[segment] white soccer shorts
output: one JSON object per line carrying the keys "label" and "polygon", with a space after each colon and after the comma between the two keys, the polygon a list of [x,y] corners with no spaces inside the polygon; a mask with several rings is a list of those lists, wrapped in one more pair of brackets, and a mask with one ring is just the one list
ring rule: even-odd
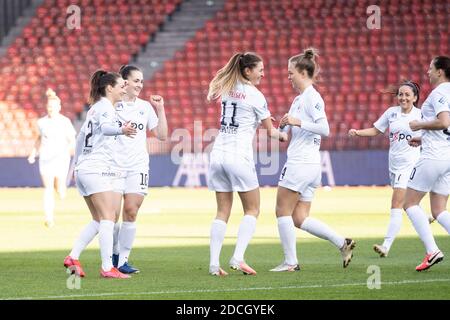
{"label": "white soccer shorts", "polygon": [[314,164],[294,163],[288,161],[283,168],[280,176],[278,185],[291,190],[298,192],[300,195],[300,200],[307,202],[311,202],[314,196],[315,189],[320,185],[321,181],[321,164]]}
{"label": "white soccer shorts", "polygon": [[144,196],[148,194],[148,187],[149,175],[148,170],[142,170],[140,171],[128,171],[126,175],[124,193],[127,194],[140,194]]}
{"label": "white soccer shorts", "polygon": [[79,192],[82,196],[89,196],[96,193],[111,191],[115,192],[122,193],[125,187],[125,173],[118,171],[112,171],[90,172],[81,170],[77,170],[75,173],[75,179],[77,188]]}
{"label": "white soccer shorts", "polygon": [[450,194],[450,162],[448,161],[437,160],[420,158],[412,170],[407,187],[422,192],[433,192],[445,196]]}
{"label": "white soccer shorts", "polygon": [[396,188],[405,189],[407,188],[408,181],[412,170],[412,168],[408,170],[394,172],[390,171],[389,174],[390,184],[392,188]]}
{"label": "white soccer shorts", "polygon": [[240,192],[245,192],[253,190],[259,187],[259,184],[256,172],[254,161],[246,157],[234,154],[232,155],[220,152],[211,152],[210,159],[208,177],[208,189],[219,192],[231,192],[235,191]]}

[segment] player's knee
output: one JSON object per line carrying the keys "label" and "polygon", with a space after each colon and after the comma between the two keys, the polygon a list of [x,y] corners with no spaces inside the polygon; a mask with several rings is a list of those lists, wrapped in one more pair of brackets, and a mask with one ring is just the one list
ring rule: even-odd
{"label": "player's knee", "polygon": [[246,210],[245,211],[244,215],[249,215],[257,217],[259,216],[259,208],[251,208]]}
{"label": "player's knee", "polygon": [[415,203],[413,203],[409,201],[405,201],[403,205],[403,208],[405,211],[409,208],[415,205],[413,204]]}
{"label": "player's knee", "polygon": [[402,200],[393,200],[391,203],[391,208],[395,209],[396,208],[403,208],[405,204],[406,203]]}
{"label": "player's knee", "polygon": [[133,206],[129,205],[124,207],[123,216],[124,221],[134,222],[136,219],[138,211],[139,208],[137,206]]}
{"label": "player's knee", "polygon": [[296,228],[301,228],[301,226],[304,221],[306,217],[300,216],[293,216],[293,222]]}
{"label": "player's knee", "polygon": [[215,219],[221,220],[227,223],[230,215],[230,212],[225,211],[221,211],[219,210],[216,215]]}

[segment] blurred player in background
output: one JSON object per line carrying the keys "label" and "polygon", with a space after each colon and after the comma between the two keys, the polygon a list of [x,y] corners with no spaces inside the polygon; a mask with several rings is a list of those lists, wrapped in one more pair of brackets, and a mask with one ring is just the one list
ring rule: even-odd
{"label": "blurred player in background", "polygon": [[91,107],[88,112],[84,123],[77,138],[75,160],[76,165],[75,173],[77,188],[85,200],[93,219],[84,229],[75,243],[74,247],[64,261],[64,265],[79,275],[84,277],[84,273],[78,259],[82,251],[98,232],[102,264],[100,271],[101,276],[107,278],[129,278],[129,275],[124,274],[112,265],[113,234],[114,224],[120,211],[121,200],[125,179],[125,174],[121,172],[117,160],[117,135],[134,136],[136,131],[129,122],[119,126],[116,116],[114,105],[123,99],[126,83],[119,74],[98,70],[93,75],[91,79],[90,101]]}
{"label": "blurred player in background", "polygon": [[279,233],[284,253],[284,262],[269,271],[275,272],[294,271],[300,270],[297,257],[295,226],[317,237],[330,241],[340,250],[343,260],[343,267],[346,268],[350,262],[353,255],[352,253],[355,243],[352,239],[344,238],[322,222],[309,216],[311,205],[315,189],[321,184],[321,167],[320,152],[321,136],[329,136],[329,127],[325,111],[324,101],[313,85],[320,69],[316,61],[317,53],[314,48],[308,48],[301,54],[291,57],[288,64],[288,77],[294,89],[298,90],[300,94],[295,98],[288,113],[284,115],[280,122],[280,128],[290,130],[292,135],[287,152],[287,162],[282,170],[278,186],[276,206],[276,212]]}
{"label": "blurred player in background", "polygon": [[74,152],[76,132],[70,120],[66,117],[60,114],[61,106],[61,101],[54,91],[49,88],[46,93],[48,101],[47,104],[47,115],[41,118],[37,122],[39,136],[28,158],[30,164],[34,164],[36,156],[39,156],[39,169],[44,189],[44,202],[45,224],[48,228],[54,226],[54,208],[55,204],[54,195],[54,190],[56,190],[61,199],[65,198],[66,192],[68,172],[70,163],[70,158]]}
{"label": "blurred player in background", "polygon": [[374,124],[372,128],[358,129],[353,128],[348,131],[349,136],[364,137],[373,137],[382,134],[389,128],[390,149],[389,150],[389,174],[391,186],[393,190],[391,202],[391,212],[389,226],[383,244],[374,244],[373,249],[382,257],[386,257],[402,225],[402,211],[408,180],[412,170],[420,155],[420,149],[409,146],[408,141],[413,137],[420,137],[421,133],[420,131],[413,132],[409,126],[409,122],[421,119],[421,111],[417,107],[419,99],[420,90],[419,85],[411,81],[402,82],[396,92],[399,105],[388,108],[378,120]]}
{"label": "blurred player in background", "polygon": [[[137,131],[136,137],[118,136],[117,140],[119,151],[118,160],[121,165],[121,170],[126,173],[125,187],[123,197],[122,224],[116,223],[114,233],[113,265],[123,273],[130,274],[140,271],[127,262],[129,257],[136,233],[136,219],[138,211],[142,204],[144,199],[148,192],[149,170],[149,154],[147,142],[147,131],[151,131],[159,140],[163,141],[167,139],[168,129],[164,106],[164,101],[162,97],[157,95],[152,95],[149,102],[138,98],[144,83],[142,70],[134,66],[124,65],[119,72],[127,82],[126,93],[116,107],[116,112],[118,119],[121,124],[129,122]],[[153,109],[154,105],[156,113]]]}
{"label": "blurred player in background", "polygon": [[415,229],[425,246],[426,254],[421,264],[416,267],[416,271],[423,271],[443,260],[444,255],[439,249],[432,234],[426,215],[420,206],[420,202],[428,191],[430,195],[430,205],[433,216],[450,235],[450,214],[447,210],[447,203],[450,190],[450,72],[450,57],[444,56],[438,56],[431,61],[428,73],[433,90],[422,105],[422,120],[415,120],[410,122],[410,126],[413,131],[422,130],[422,149],[421,156],[411,172],[406,191],[404,208]]}
{"label": "blurred player in background", "polygon": [[209,85],[208,100],[211,101],[221,97],[221,116],[219,133],[215,140],[210,157],[208,187],[216,192],[217,214],[211,226],[210,237],[210,274],[216,276],[226,276],[227,274],[220,266],[220,254],[226,231],[226,227],[231,211],[233,199],[233,192],[237,191],[241,200],[244,212],[244,216],[240,224],[235,251],[229,263],[232,270],[240,270],[245,274],[252,275],[257,274],[255,270],[245,263],[244,254],[255,230],[257,218],[259,214],[260,202],[259,186],[253,158],[253,149],[252,144],[255,133],[260,121],[270,137],[282,141],[287,141],[287,133],[281,133],[273,127],[266,100],[262,93],[256,88],[264,75],[264,67],[262,58],[254,53],[236,53],[223,68],[219,70]]}

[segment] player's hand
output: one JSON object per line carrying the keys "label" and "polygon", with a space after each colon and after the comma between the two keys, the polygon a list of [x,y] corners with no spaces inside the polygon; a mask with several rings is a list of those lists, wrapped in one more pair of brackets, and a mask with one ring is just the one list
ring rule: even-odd
{"label": "player's hand", "polygon": [[284,128],[286,125],[299,126],[300,128],[301,124],[301,120],[293,117],[288,114],[285,114],[280,121],[280,128]]}
{"label": "player's hand", "polygon": [[136,129],[132,127],[132,125],[130,121],[127,121],[122,127],[122,131],[125,136],[132,138],[136,135],[137,131]]}
{"label": "player's hand", "polygon": [[164,100],[162,96],[158,95],[151,95],[150,100],[151,104],[158,110],[162,110],[164,107]]}
{"label": "player's hand", "polygon": [[412,147],[418,147],[420,146],[422,142],[421,137],[412,137],[408,142],[408,144]]}
{"label": "player's hand", "polygon": [[286,142],[288,139],[288,134],[285,132],[280,132],[279,139],[280,142]]}
{"label": "player's hand", "polygon": [[420,124],[421,122],[417,120],[412,120],[414,121],[409,122],[409,127],[410,125],[411,130],[416,131],[421,129],[421,125]]}
{"label": "player's hand", "polygon": [[29,156],[27,159],[28,163],[31,164],[35,163],[35,157],[33,156]]}
{"label": "player's hand", "polygon": [[355,136],[357,136],[357,129],[352,129],[354,128],[351,129],[348,131],[348,135],[352,137]]}

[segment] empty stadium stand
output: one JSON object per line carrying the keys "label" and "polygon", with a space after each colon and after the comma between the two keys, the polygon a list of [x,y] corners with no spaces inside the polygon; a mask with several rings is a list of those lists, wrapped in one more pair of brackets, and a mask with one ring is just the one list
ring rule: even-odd
{"label": "empty stadium stand", "polygon": [[[265,59],[265,76],[260,87],[267,99],[273,115],[278,119],[288,110],[295,93],[288,82],[286,68],[288,58],[309,46],[318,48],[321,54],[318,61],[321,67],[320,80],[316,85],[324,98],[332,135],[323,141],[323,149],[335,150],[388,148],[388,140],[383,137],[376,139],[346,139],[348,128],[369,126],[396,100],[392,96],[379,92],[390,84],[395,84],[404,79],[411,79],[422,85],[421,101],[431,90],[426,72],[431,58],[436,55],[448,54],[450,38],[450,3],[445,0],[386,0],[382,1],[330,0],[227,0],[223,8],[188,40],[145,84],[144,97],[154,92],[164,96],[170,130],[183,127],[193,132],[195,120],[202,121],[203,129],[217,128],[220,109],[217,104],[205,102],[208,84],[216,72],[236,51],[255,51]],[[176,9],[181,0],[139,0],[133,1],[83,0],[77,1],[83,9],[81,30],[70,30],[65,27],[66,19],[65,9],[74,1],[68,0],[46,0],[28,25],[0,59],[0,100],[7,115],[2,111],[0,122],[8,133],[7,137],[14,136],[8,120],[19,118],[26,123],[44,112],[46,87],[53,87],[64,103],[63,113],[74,119],[82,111],[88,91],[90,73],[99,68],[117,70],[120,65],[132,61],[158,31],[167,16]],[[367,6],[376,4],[381,7],[381,28],[372,30],[367,27]],[[5,149],[1,146],[0,155],[21,154],[17,149]],[[17,115],[11,110],[20,110]],[[16,139],[29,139],[24,136]]]}

